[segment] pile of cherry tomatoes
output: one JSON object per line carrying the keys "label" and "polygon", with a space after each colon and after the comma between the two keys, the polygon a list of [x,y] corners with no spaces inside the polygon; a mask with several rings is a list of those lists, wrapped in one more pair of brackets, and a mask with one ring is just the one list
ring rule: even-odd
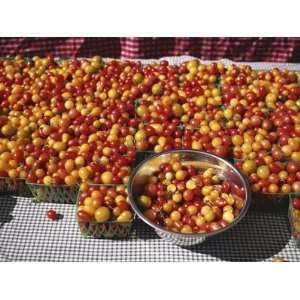
{"label": "pile of cherry tomatoes", "polygon": [[110,186],[100,185],[102,186],[91,186],[85,191],[81,193],[78,202],[77,215],[79,222],[88,222],[94,220],[99,223],[103,223],[111,221],[119,222],[123,223],[129,222],[133,220],[133,215],[132,210],[128,202],[127,195],[127,190],[124,185]]}
{"label": "pile of cherry tomatoes", "polygon": [[229,159],[235,159],[237,165],[248,177],[254,192],[287,193],[300,191],[300,91],[298,74],[292,71],[275,69],[268,71],[256,71],[245,65],[224,67],[221,63],[202,64],[196,59],[176,65],[169,64],[166,60],[145,65],[131,61],[111,60],[105,63],[99,55],[89,59],[55,60],[52,56],[27,59],[17,55],[14,59],[0,59],[0,177],[23,178],[28,182],[49,185],[82,185],[82,190],[86,192],[88,183],[101,184],[126,184],[138,151],[161,151],[181,148],[207,151]]}
{"label": "pile of cherry tomatoes", "polygon": [[157,171],[147,178],[147,181],[141,194],[138,198],[137,203],[146,218],[158,225],[163,226],[171,231],[189,234],[194,233],[205,233],[221,229],[234,221],[239,215],[245,204],[245,191],[234,183],[226,180],[219,175],[217,169],[209,168],[204,171],[198,169],[192,165],[185,165],[173,154],[173,158],[167,163],[160,164]]}

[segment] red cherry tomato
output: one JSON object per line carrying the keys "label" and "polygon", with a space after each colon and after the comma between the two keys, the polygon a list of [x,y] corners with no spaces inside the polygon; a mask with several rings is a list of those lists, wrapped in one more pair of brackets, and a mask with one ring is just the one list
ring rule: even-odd
{"label": "red cherry tomato", "polygon": [[194,194],[192,190],[185,190],[183,193],[183,199],[186,201],[192,201],[194,197]]}
{"label": "red cherry tomato", "polygon": [[9,174],[5,171],[0,171],[0,177],[7,177],[8,175]]}
{"label": "red cherry tomato", "polygon": [[147,184],[145,189],[146,189],[147,194],[150,196],[156,196],[158,192],[157,190],[157,186],[153,183],[148,183],[150,184]]}
{"label": "red cherry tomato", "polygon": [[81,222],[87,222],[91,220],[92,216],[86,212],[84,211],[79,211],[78,213],[78,217]]}
{"label": "red cherry tomato", "polygon": [[47,217],[52,220],[56,220],[57,218],[57,214],[55,210],[49,210],[47,213]]}
{"label": "red cherry tomato", "polygon": [[231,187],[230,183],[225,181],[224,183],[223,181],[222,188],[222,192],[227,193],[229,193],[231,191]]}
{"label": "red cherry tomato", "polygon": [[293,198],[292,203],[293,207],[296,209],[300,210],[300,198]]}

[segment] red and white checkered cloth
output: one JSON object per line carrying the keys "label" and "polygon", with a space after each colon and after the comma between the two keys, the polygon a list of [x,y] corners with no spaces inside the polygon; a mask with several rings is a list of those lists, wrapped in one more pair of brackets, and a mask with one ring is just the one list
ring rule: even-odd
{"label": "red and white checkered cloth", "polygon": [[197,38],[196,37],[190,38],[137,38],[133,37],[131,38],[0,38],[0,56],[13,56],[17,54],[22,54],[28,56],[53,54],[54,56],[67,57],[88,57],[99,54],[104,57],[137,59],[156,58],[167,56],[189,55],[197,57],[204,60],[218,60],[223,58],[227,58],[236,61],[242,61],[246,62],[253,61],[284,62],[300,62],[300,38]]}

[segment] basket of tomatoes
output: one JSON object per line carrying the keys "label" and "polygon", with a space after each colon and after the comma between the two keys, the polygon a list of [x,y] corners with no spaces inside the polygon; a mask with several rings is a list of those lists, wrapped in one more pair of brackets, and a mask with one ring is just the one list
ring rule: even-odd
{"label": "basket of tomatoes", "polygon": [[78,195],[77,206],[77,210],[76,214],[79,227],[81,232],[84,237],[117,239],[120,238],[125,238],[129,236],[134,218],[134,214],[128,201],[127,188],[123,185],[89,185],[84,191],[80,191]]}
{"label": "basket of tomatoes", "polygon": [[254,159],[236,160],[235,164],[247,177],[252,186],[253,200],[252,206],[257,209],[267,210],[271,209],[285,209],[288,207],[289,199],[289,194],[292,193],[299,192],[300,188],[299,174],[300,168],[300,162],[292,161],[277,161],[270,155],[265,155],[263,159],[258,158]]}
{"label": "basket of tomatoes", "polygon": [[51,186],[43,184],[31,183],[27,183],[27,184],[31,191],[34,197],[33,201],[38,203],[45,202],[52,203],[71,204],[75,204],[76,202],[77,195],[78,191],[78,186],[59,185],[55,186],[55,185]]}
{"label": "basket of tomatoes", "polygon": [[0,135],[0,195],[8,195],[24,197],[33,197],[29,189],[26,184],[26,180],[24,179],[26,175],[24,172],[22,162],[23,154],[21,150],[17,150],[15,149],[13,153],[9,148],[12,148],[17,143],[14,141],[9,141],[5,140],[5,143],[1,138],[1,132]]}
{"label": "basket of tomatoes", "polygon": [[[63,158],[55,156],[58,150],[65,149],[67,143],[59,144],[54,143],[55,152],[51,155],[51,153],[46,153],[45,162],[38,158],[38,162],[34,157],[32,160],[29,173],[27,177],[27,182],[37,202],[51,202],[71,204],[75,204],[78,192],[78,186],[82,184],[92,183],[99,184],[121,184],[127,181],[131,169],[131,165],[135,158],[136,153],[131,144],[129,132],[117,126],[113,126],[111,130],[107,132],[99,131],[97,136],[90,140],[83,140],[81,144],[73,147],[69,147],[66,151],[62,150]],[[123,135],[128,136],[127,140],[121,137],[118,141],[118,134],[121,130]]]}
{"label": "basket of tomatoes", "polygon": [[32,193],[31,192],[26,184],[25,180],[21,178],[20,178],[0,177],[0,195],[8,195],[24,197],[32,197]]}
{"label": "basket of tomatoes", "polygon": [[289,219],[291,227],[291,231],[294,242],[296,247],[300,248],[300,194],[292,194],[290,195],[289,212]]}

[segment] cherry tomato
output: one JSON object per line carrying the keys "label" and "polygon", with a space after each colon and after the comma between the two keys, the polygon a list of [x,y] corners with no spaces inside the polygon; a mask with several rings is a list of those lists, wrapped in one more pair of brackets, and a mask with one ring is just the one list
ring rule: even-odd
{"label": "cherry tomato", "polygon": [[78,215],[79,220],[82,222],[87,222],[91,220],[92,216],[86,212],[84,211],[79,211],[77,215]]}
{"label": "cherry tomato", "polygon": [[57,215],[56,211],[54,210],[49,210],[47,213],[47,217],[52,220],[56,220],[58,216]]}

